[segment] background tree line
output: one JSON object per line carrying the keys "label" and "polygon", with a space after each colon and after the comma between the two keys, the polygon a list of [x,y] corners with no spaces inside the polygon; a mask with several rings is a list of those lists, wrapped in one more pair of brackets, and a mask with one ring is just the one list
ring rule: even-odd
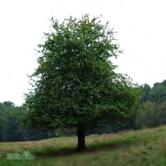
{"label": "background tree line", "polygon": [[149,127],[153,127],[166,124],[166,80],[163,80],[165,81],[155,83],[153,86],[154,87],[151,87],[147,84],[141,87],[141,96],[140,94],[141,104],[140,108],[137,112],[137,114],[135,120],[135,126],[136,128]]}
{"label": "background tree line", "polygon": [[23,128],[23,124],[22,121],[25,112],[22,107],[14,106],[16,105],[12,102],[10,101],[6,101],[2,103],[0,103],[0,141],[21,141],[29,139],[32,140],[40,139],[49,137],[49,134],[51,134],[47,131],[31,130]]}

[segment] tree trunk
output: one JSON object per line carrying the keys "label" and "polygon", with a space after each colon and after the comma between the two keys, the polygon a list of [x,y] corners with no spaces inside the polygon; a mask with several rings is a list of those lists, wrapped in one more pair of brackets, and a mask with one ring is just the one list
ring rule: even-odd
{"label": "tree trunk", "polygon": [[77,130],[77,134],[78,142],[77,147],[77,151],[84,151],[85,149],[85,133],[83,128],[78,127]]}

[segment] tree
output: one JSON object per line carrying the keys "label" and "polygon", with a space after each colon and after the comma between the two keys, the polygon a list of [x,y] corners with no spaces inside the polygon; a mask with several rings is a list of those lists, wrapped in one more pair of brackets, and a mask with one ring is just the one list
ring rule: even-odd
{"label": "tree", "polygon": [[25,107],[27,108],[27,115],[25,119],[27,126],[45,129],[66,128],[75,128],[78,139],[78,144],[77,148],[79,152],[85,149],[85,141],[86,129],[96,125],[101,120],[108,120],[112,122],[118,122],[123,120],[133,114],[134,107],[136,104],[137,95],[135,93],[135,89],[126,77],[115,72],[116,67],[112,63],[110,57],[116,57],[120,51],[118,44],[115,44],[114,34],[112,30],[108,28],[108,24],[104,25],[101,22],[100,18],[92,18],[91,20],[87,14],[80,19],[72,18],[66,19],[61,23],[52,18],[51,21],[52,22],[50,32],[45,34],[45,40],[39,47],[39,51],[40,55],[38,59],[38,67],[32,75],[32,89],[26,97]]}
{"label": "tree", "polygon": [[141,99],[142,102],[144,102],[150,99],[151,88],[148,84],[144,84],[141,88],[142,88]]}
{"label": "tree", "polygon": [[166,100],[166,80],[163,81],[159,83],[155,83],[153,87],[152,88],[150,96],[151,94],[151,100],[153,101],[157,101],[157,102]]}
{"label": "tree", "polygon": [[160,102],[152,101],[147,101],[142,104],[142,108],[139,110],[138,110],[135,120],[135,124],[136,128],[153,127],[159,126],[161,125],[165,125],[166,123],[166,101],[158,101]]}
{"label": "tree", "polygon": [[13,102],[9,101],[4,101],[4,103],[2,103],[6,106],[11,107],[15,107],[15,104]]}

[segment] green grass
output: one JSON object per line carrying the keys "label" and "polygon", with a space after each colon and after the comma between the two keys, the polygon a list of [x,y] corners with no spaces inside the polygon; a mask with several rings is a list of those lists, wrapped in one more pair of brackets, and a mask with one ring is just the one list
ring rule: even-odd
{"label": "green grass", "polygon": [[[17,142],[0,143],[0,151],[1,155],[0,160],[0,166],[49,166],[103,166],[101,165],[108,166],[166,166],[166,126],[156,128],[140,130],[138,131],[130,131],[122,132],[117,134],[113,134],[93,135],[86,138],[87,145],[87,149],[85,152],[77,153],[75,152],[76,142],[76,137],[67,137],[55,138],[46,140],[25,142]],[[28,149],[26,148],[29,147],[29,149],[36,157],[36,159],[32,161],[12,161],[6,160],[6,154],[10,152],[21,152]]]}

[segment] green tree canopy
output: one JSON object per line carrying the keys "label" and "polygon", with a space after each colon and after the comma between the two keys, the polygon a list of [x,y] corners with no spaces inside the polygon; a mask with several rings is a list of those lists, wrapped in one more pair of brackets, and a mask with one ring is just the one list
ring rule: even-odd
{"label": "green tree canopy", "polygon": [[110,122],[117,122],[125,119],[133,114],[136,103],[137,96],[134,88],[129,80],[124,76],[115,72],[116,67],[112,64],[111,59],[112,57],[116,57],[120,51],[115,39],[113,31],[109,29],[108,24],[103,25],[98,17],[90,19],[88,15],[86,15],[80,19],[72,18],[66,19],[61,23],[54,19],[51,19],[52,22],[50,32],[45,34],[45,40],[39,47],[40,56],[38,59],[38,67],[32,75],[33,84],[31,92],[27,96],[25,106],[27,107],[28,113],[26,120],[26,124],[32,127],[51,129],[62,127],[69,128],[76,128],[78,139],[78,150],[83,150],[85,147],[85,131],[99,121],[105,119],[109,119]]}
{"label": "green tree canopy", "polygon": [[152,85],[152,89],[148,84],[144,84],[141,88],[142,88],[141,99],[143,101],[153,101],[160,102],[166,100],[166,80],[165,80],[161,82],[158,82],[154,83],[153,87]]}

